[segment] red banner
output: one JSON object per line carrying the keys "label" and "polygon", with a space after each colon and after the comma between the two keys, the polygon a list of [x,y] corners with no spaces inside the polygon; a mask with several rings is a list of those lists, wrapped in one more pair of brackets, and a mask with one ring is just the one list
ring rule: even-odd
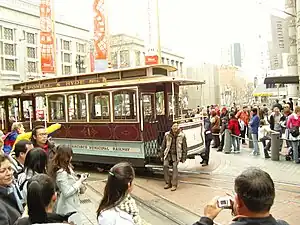
{"label": "red banner", "polygon": [[94,0],[93,8],[94,14],[94,44],[96,52],[96,60],[106,60],[107,58],[107,41],[105,37],[105,31],[106,27],[105,20],[104,0]]}
{"label": "red banner", "polygon": [[41,71],[43,74],[46,73],[55,73],[56,70],[55,65],[55,57],[54,40],[53,26],[52,17],[52,13],[51,0],[41,0],[40,9],[40,34],[41,56]]}
{"label": "red banner", "polygon": [[95,68],[95,60],[94,53],[92,52],[90,52],[90,60],[91,72],[94,72]]}
{"label": "red banner", "polygon": [[158,56],[156,55],[152,56],[145,56],[145,64],[148,65],[153,65],[158,64]]}

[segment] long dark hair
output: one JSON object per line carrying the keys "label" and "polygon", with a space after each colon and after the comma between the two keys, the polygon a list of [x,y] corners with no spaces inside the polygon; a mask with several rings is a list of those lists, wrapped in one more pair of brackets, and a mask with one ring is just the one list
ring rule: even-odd
{"label": "long dark hair", "polygon": [[47,159],[47,155],[42,148],[34,148],[28,152],[25,159],[24,166],[25,169],[30,169],[34,172],[39,173],[46,173],[46,169],[48,160]]}
{"label": "long dark hair", "polygon": [[135,176],[135,173],[133,168],[129,163],[125,162],[122,162],[115,165],[110,169],[107,182],[104,191],[104,195],[97,210],[97,218],[103,210],[106,210],[111,208],[119,204],[126,196],[128,192],[128,186],[129,182],[131,184]]}
{"label": "long dark hair", "polygon": [[31,223],[31,224],[40,223],[46,223],[47,221],[47,213],[45,208],[51,203],[52,196],[55,194],[55,186],[54,182],[51,177],[45,174],[37,174],[30,179],[28,183],[27,192],[27,202],[29,219]]}
{"label": "long dark hair", "polygon": [[48,174],[54,179],[56,179],[56,174],[59,169],[63,169],[64,170],[68,173],[70,174],[71,173],[70,168],[72,168],[71,162],[70,161],[73,154],[73,152],[72,148],[68,145],[58,145],[56,149],[55,154],[49,164]]}

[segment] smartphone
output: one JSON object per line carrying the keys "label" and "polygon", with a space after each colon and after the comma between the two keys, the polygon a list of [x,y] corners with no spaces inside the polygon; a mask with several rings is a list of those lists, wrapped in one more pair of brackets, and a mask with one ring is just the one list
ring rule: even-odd
{"label": "smartphone", "polygon": [[217,204],[219,208],[228,209],[232,209],[233,203],[232,198],[228,196],[224,197],[221,197],[217,200]]}

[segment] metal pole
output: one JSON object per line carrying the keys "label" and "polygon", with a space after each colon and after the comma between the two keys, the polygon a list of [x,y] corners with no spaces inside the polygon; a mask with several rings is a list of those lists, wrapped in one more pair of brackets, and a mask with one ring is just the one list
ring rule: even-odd
{"label": "metal pole", "polygon": [[225,132],[224,148],[224,152],[225,154],[229,154],[231,151],[231,144],[232,146],[231,139],[231,134],[228,129],[225,129],[224,133]]}
{"label": "metal pole", "polygon": [[54,47],[53,51],[54,63],[53,61],[54,68],[54,72],[56,75],[57,69],[56,61],[57,57],[56,52],[57,45],[56,40],[55,23],[55,15],[54,4],[54,0],[51,0],[52,21],[51,20],[52,24],[52,28],[53,44],[53,49]]}
{"label": "metal pole", "polygon": [[30,130],[32,130],[32,123],[31,110],[30,111],[31,106],[28,107],[29,118],[30,126]]}
{"label": "metal pole", "polygon": [[159,13],[159,5],[158,0],[156,0],[156,8],[157,24],[157,35],[158,41],[157,39],[158,55],[158,64],[162,63],[161,62],[161,49],[160,34],[160,28]]}
{"label": "metal pole", "polygon": [[1,125],[3,131],[4,129],[4,110],[5,109],[1,108]]}
{"label": "metal pole", "polygon": [[173,123],[175,120],[175,113],[174,100],[174,82],[172,82],[172,102],[173,116]]}
{"label": "metal pole", "polygon": [[272,132],[271,135],[271,160],[274,161],[279,161],[280,141],[280,133],[278,132]]}

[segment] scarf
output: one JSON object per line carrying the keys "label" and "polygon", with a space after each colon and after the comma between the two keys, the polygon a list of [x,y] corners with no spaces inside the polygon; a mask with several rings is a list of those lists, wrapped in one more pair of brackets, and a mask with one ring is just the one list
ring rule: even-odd
{"label": "scarf", "polygon": [[121,210],[127,213],[132,216],[133,220],[136,225],[151,225],[145,221],[140,217],[138,208],[137,207],[135,200],[128,194],[125,198],[125,199],[121,201],[119,205],[117,207]]}
{"label": "scarf", "polygon": [[8,195],[13,194],[15,200],[17,204],[18,208],[21,213],[24,211],[23,204],[23,197],[21,192],[17,186],[18,185],[10,185],[12,186],[8,187],[7,191]]}

